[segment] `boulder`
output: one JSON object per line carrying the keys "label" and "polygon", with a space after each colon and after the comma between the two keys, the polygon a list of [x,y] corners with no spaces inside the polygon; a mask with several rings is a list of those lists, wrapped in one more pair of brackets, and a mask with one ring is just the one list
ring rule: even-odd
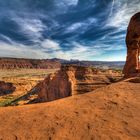
{"label": "boulder", "polygon": [[3,81],[0,81],[0,96],[6,95],[11,93],[15,91],[15,89],[16,89],[12,83],[7,83]]}

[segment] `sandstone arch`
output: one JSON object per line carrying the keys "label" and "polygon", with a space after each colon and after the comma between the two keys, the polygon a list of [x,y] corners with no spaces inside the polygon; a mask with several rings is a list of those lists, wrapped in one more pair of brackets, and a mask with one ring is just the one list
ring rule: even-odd
{"label": "sandstone arch", "polygon": [[140,54],[140,12],[138,13],[137,13],[131,18],[127,31],[126,41],[127,49],[127,54],[126,63],[124,67],[123,72],[125,76],[125,77],[134,76],[140,74],[140,62],[139,58]]}

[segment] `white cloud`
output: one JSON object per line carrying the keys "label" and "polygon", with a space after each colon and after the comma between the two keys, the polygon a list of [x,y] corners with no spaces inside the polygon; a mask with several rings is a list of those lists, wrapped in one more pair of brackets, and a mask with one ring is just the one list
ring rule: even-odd
{"label": "white cloud", "polygon": [[46,56],[46,54],[42,51],[39,49],[33,48],[30,46],[28,46],[20,44],[12,43],[14,44],[9,44],[1,42],[0,43],[1,48],[0,55],[2,57],[6,57],[4,56],[8,57],[23,58],[33,58],[38,59],[47,57]]}
{"label": "white cloud", "polygon": [[51,53],[47,52],[50,54],[50,58],[55,58],[53,57],[64,59],[69,59],[67,60],[72,59],[82,59],[83,57],[86,58],[86,52],[88,52],[88,49],[90,49],[85,46],[80,45],[79,43],[73,42],[72,46],[73,46],[71,50],[69,47],[69,50],[65,50],[61,49],[60,45],[58,45],[60,44],[52,40],[47,40],[49,39],[45,40],[42,44],[42,48],[43,47],[45,51],[51,51]]}
{"label": "white cloud", "polygon": [[64,3],[68,5],[77,5],[78,4],[78,0],[63,0]]}
{"label": "white cloud", "polygon": [[57,0],[56,1],[56,5],[61,7],[62,6],[76,6],[78,4],[78,0],[62,0],[58,2]]}
{"label": "white cloud", "polygon": [[[110,45],[106,45],[104,49],[104,51],[107,51],[105,52],[109,51],[117,51],[125,49],[124,48],[124,46],[120,45],[115,46],[113,45],[114,46]],[[109,53],[110,52],[108,52],[108,53]]]}
{"label": "white cloud", "polygon": [[[100,58],[97,60],[102,61],[104,60],[105,61],[125,61],[126,60],[126,56],[125,55],[121,53],[122,54],[118,54],[118,52],[117,52],[113,55],[108,55],[103,57],[102,59],[102,56],[100,60]],[[104,58],[104,59],[103,60],[103,58]]]}
{"label": "white cloud", "polygon": [[66,51],[60,50],[56,52],[55,56],[58,58],[69,59],[67,60],[72,59],[87,60],[87,59],[90,60],[94,60],[92,59],[102,54],[103,53],[102,51],[98,51],[98,49],[94,49],[94,47],[90,46],[85,46],[80,44],[76,42],[73,42],[71,45],[73,46],[71,50],[70,49]]}
{"label": "white cloud", "polygon": [[32,20],[25,20],[24,22],[20,22],[24,24],[23,25],[24,30],[30,31],[36,33],[40,32],[41,30],[42,32],[45,27],[40,20],[34,19]]}
{"label": "white cloud", "polygon": [[55,11],[56,9],[57,15],[59,13],[63,14],[61,13],[66,13],[69,9],[69,7],[74,6],[76,6],[77,5],[79,0],[60,0],[58,3],[58,0],[54,0],[55,6],[56,6]]}
{"label": "white cloud", "polygon": [[[112,58],[110,56],[106,57],[102,56],[106,51],[119,50],[123,49],[122,48],[122,46],[114,47],[116,48],[107,45],[101,44],[100,44],[93,46],[86,46],[76,42],[71,43],[72,47],[72,48],[68,50],[63,50],[58,43],[52,40],[44,40],[46,41],[42,42],[42,48],[39,49],[38,47],[25,45],[21,44],[11,41],[11,44],[7,44],[3,42],[0,42],[1,49],[0,54],[1,57],[6,57],[4,56],[10,57],[27,58],[44,59],[49,58],[47,59],[56,58],[71,60],[69,59],[89,60],[104,60],[102,59],[109,61],[108,57]],[[118,57],[114,57],[113,60],[121,60],[119,59],[118,59],[119,55]],[[122,60],[124,59],[120,59]]]}
{"label": "white cloud", "polygon": [[[129,1],[123,2],[125,1],[114,1],[112,6],[114,7],[111,7],[112,11],[110,16],[108,18],[106,26],[108,26],[117,27],[122,29],[126,29],[126,28],[128,25],[130,18],[136,13],[140,11],[140,4],[138,4],[139,2],[139,0],[134,0],[136,1],[127,2]],[[113,12],[113,8],[115,9]]]}
{"label": "white cloud", "polygon": [[85,20],[86,21],[74,23],[66,29],[66,32],[72,32],[77,30],[81,28],[81,29],[80,33],[85,31],[90,25],[91,27],[91,24],[93,24],[97,23],[97,19],[95,18],[89,18]]}
{"label": "white cloud", "polygon": [[13,20],[18,24],[20,28],[19,32],[23,33],[24,34],[32,40],[32,41],[37,42],[38,42],[41,37],[42,39],[42,31],[47,28],[46,25],[43,24],[41,20],[37,19],[33,19],[25,18],[14,17],[12,20]]}
{"label": "white cloud", "polygon": [[80,23],[75,23],[71,25],[71,26],[67,28],[67,32],[74,32],[72,31],[79,29],[82,25],[83,27],[83,24],[79,22]]}
{"label": "white cloud", "polygon": [[112,15],[115,3],[115,0],[112,0],[112,3],[110,13],[110,17]]}
{"label": "white cloud", "polygon": [[49,50],[55,50],[60,49],[59,43],[56,42],[52,40],[48,39],[47,39],[43,41],[42,40],[41,45],[42,47]]}
{"label": "white cloud", "polygon": [[1,38],[7,42],[11,43],[11,45],[13,41],[12,40],[12,39],[2,34],[0,34],[0,38]]}
{"label": "white cloud", "polygon": [[99,50],[91,46],[85,46],[80,44],[76,42],[74,42],[71,44],[72,48],[67,50],[63,50],[58,42],[56,42],[53,40],[47,39],[43,41],[41,45],[42,46],[42,50],[46,53],[46,57],[49,58],[53,58],[68,59],[66,60],[73,59],[85,60],[90,59],[91,61],[93,56],[94,57],[98,56],[103,52],[101,51],[97,51]]}
{"label": "white cloud", "polygon": [[[73,48],[66,51],[65,51],[60,47],[59,43],[56,42],[52,40],[48,39],[47,39],[43,41],[41,45],[42,48],[39,49],[38,47],[25,45],[11,41],[11,44],[6,43],[2,42],[0,42],[1,49],[0,54],[1,57],[6,57],[4,56],[10,57],[27,58],[43,59],[44,58],[53,58],[70,59],[86,59],[89,52],[89,46],[85,46],[81,45],[80,44],[75,42],[71,45],[73,45]],[[94,50],[90,51],[90,55],[92,54],[93,56],[93,51]],[[11,39],[9,38],[8,38],[9,40]],[[95,52],[94,54],[96,54]]]}

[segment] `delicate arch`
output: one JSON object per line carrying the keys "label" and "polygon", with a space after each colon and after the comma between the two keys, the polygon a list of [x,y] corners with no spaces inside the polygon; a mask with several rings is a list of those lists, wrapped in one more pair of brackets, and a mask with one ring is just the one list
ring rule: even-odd
{"label": "delicate arch", "polygon": [[140,62],[139,58],[140,54],[140,12],[136,14],[131,18],[127,31],[126,41],[127,49],[127,54],[126,63],[124,67],[123,74],[124,72],[125,77],[136,75],[139,73],[140,73]]}

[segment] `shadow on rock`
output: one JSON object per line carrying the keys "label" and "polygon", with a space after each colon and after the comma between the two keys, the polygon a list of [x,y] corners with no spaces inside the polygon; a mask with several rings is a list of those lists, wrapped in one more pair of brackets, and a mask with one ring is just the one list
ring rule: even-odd
{"label": "shadow on rock", "polygon": [[16,87],[11,83],[7,83],[3,81],[0,81],[0,96],[1,96],[13,93],[16,89]]}

